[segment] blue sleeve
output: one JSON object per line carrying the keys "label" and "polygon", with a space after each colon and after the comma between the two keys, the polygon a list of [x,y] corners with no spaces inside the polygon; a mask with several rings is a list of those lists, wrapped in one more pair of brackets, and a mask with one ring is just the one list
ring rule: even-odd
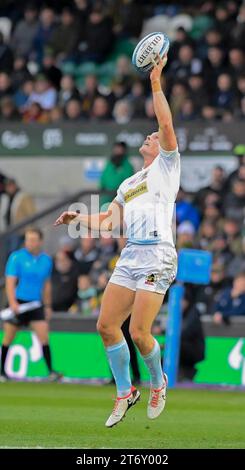
{"label": "blue sleeve", "polygon": [[49,280],[51,277],[53,266],[53,262],[52,258],[49,257],[48,260],[48,265],[46,277],[46,280]]}
{"label": "blue sleeve", "polygon": [[19,263],[18,254],[15,252],[13,252],[9,257],[6,265],[5,272],[5,276],[13,276],[18,277],[20,274]]}

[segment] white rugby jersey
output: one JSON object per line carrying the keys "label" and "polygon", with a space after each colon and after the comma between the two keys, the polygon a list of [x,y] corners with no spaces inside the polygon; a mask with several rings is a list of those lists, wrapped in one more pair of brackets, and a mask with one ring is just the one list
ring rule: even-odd
{"label": "white rugby jersey", "polygon": [[160,148],[160,153],[148,167],[144,168],[125,180],[119,187],[117,192],[116,201],[124,207],[124,224],[126,231],[125,235],[129,243],[138,244],[154,244],[163,243],[168,245],[174,246],[173,233],[173,222],[175,202],[180,183],[180,155],[177,148],[173,151],[166,151]]}

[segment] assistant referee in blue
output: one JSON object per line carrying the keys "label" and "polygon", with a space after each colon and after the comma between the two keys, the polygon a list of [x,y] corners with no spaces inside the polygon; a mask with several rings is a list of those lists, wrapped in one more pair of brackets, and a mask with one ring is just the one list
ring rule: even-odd
{"label": "assistant referee in blue", "polygon": [[[5,369],[5,363],[9,347],[14,339],[18,329],[24,326],[30,326],[37,336],[42,346],[43,356],[48,367],[50,380],[57,380],[62,376],[54,371],[52,367],[51,355],[48,336],[49,326],[49,321],[52,315],[51,302],[51,284],[50,279],[52,268],[52,258],[43,251],[43,234],[39,229],[33,228],[27,230],[25,234],[25,242],[24,247],[12,253],[8,259],[5,272],[6,278],[6,290],[9,306],[15,312],[15,317],[5,321],[3,326],[4,332],[1,357],[1,364],[0,381],[4,381],[8,378]],[[21,303],[26,303],[33,301],[41,301],[41,306],[25,313],[19,313],[19,307]]]}

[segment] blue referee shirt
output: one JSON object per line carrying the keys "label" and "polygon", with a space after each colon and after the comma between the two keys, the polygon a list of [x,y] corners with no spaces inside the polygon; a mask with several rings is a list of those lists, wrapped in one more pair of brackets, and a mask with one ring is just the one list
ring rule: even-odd
{"label": "blue referee shirt", "polygon": [[42,252],[36,256],[31,253],[25,248],[23,248],[14,252],[9,256],[6,267],[5,274],[7,276],[14,276],[18,279],[18,283],[16,287],[16,298],[20,300],[29,301],[35,301],[42,300],[42,295],[44,284],[50,277],[52,269],[52,258],[44,252]]}

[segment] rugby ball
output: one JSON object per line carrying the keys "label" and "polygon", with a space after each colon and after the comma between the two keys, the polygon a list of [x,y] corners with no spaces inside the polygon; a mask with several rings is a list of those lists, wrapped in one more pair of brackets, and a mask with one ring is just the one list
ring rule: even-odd
{"label": "rugby ball", "polygon": [[161,58],[168,52],[169,47],[170,43],[168,37],[164,33],[160,32],[154,32],[144,37],[137,45],[134,50],[132,57],[132,62],[135,67],[138,71],[145,72],[150,71],[153,67],[152,59],[156,58],[157,54],[159,54]]}

